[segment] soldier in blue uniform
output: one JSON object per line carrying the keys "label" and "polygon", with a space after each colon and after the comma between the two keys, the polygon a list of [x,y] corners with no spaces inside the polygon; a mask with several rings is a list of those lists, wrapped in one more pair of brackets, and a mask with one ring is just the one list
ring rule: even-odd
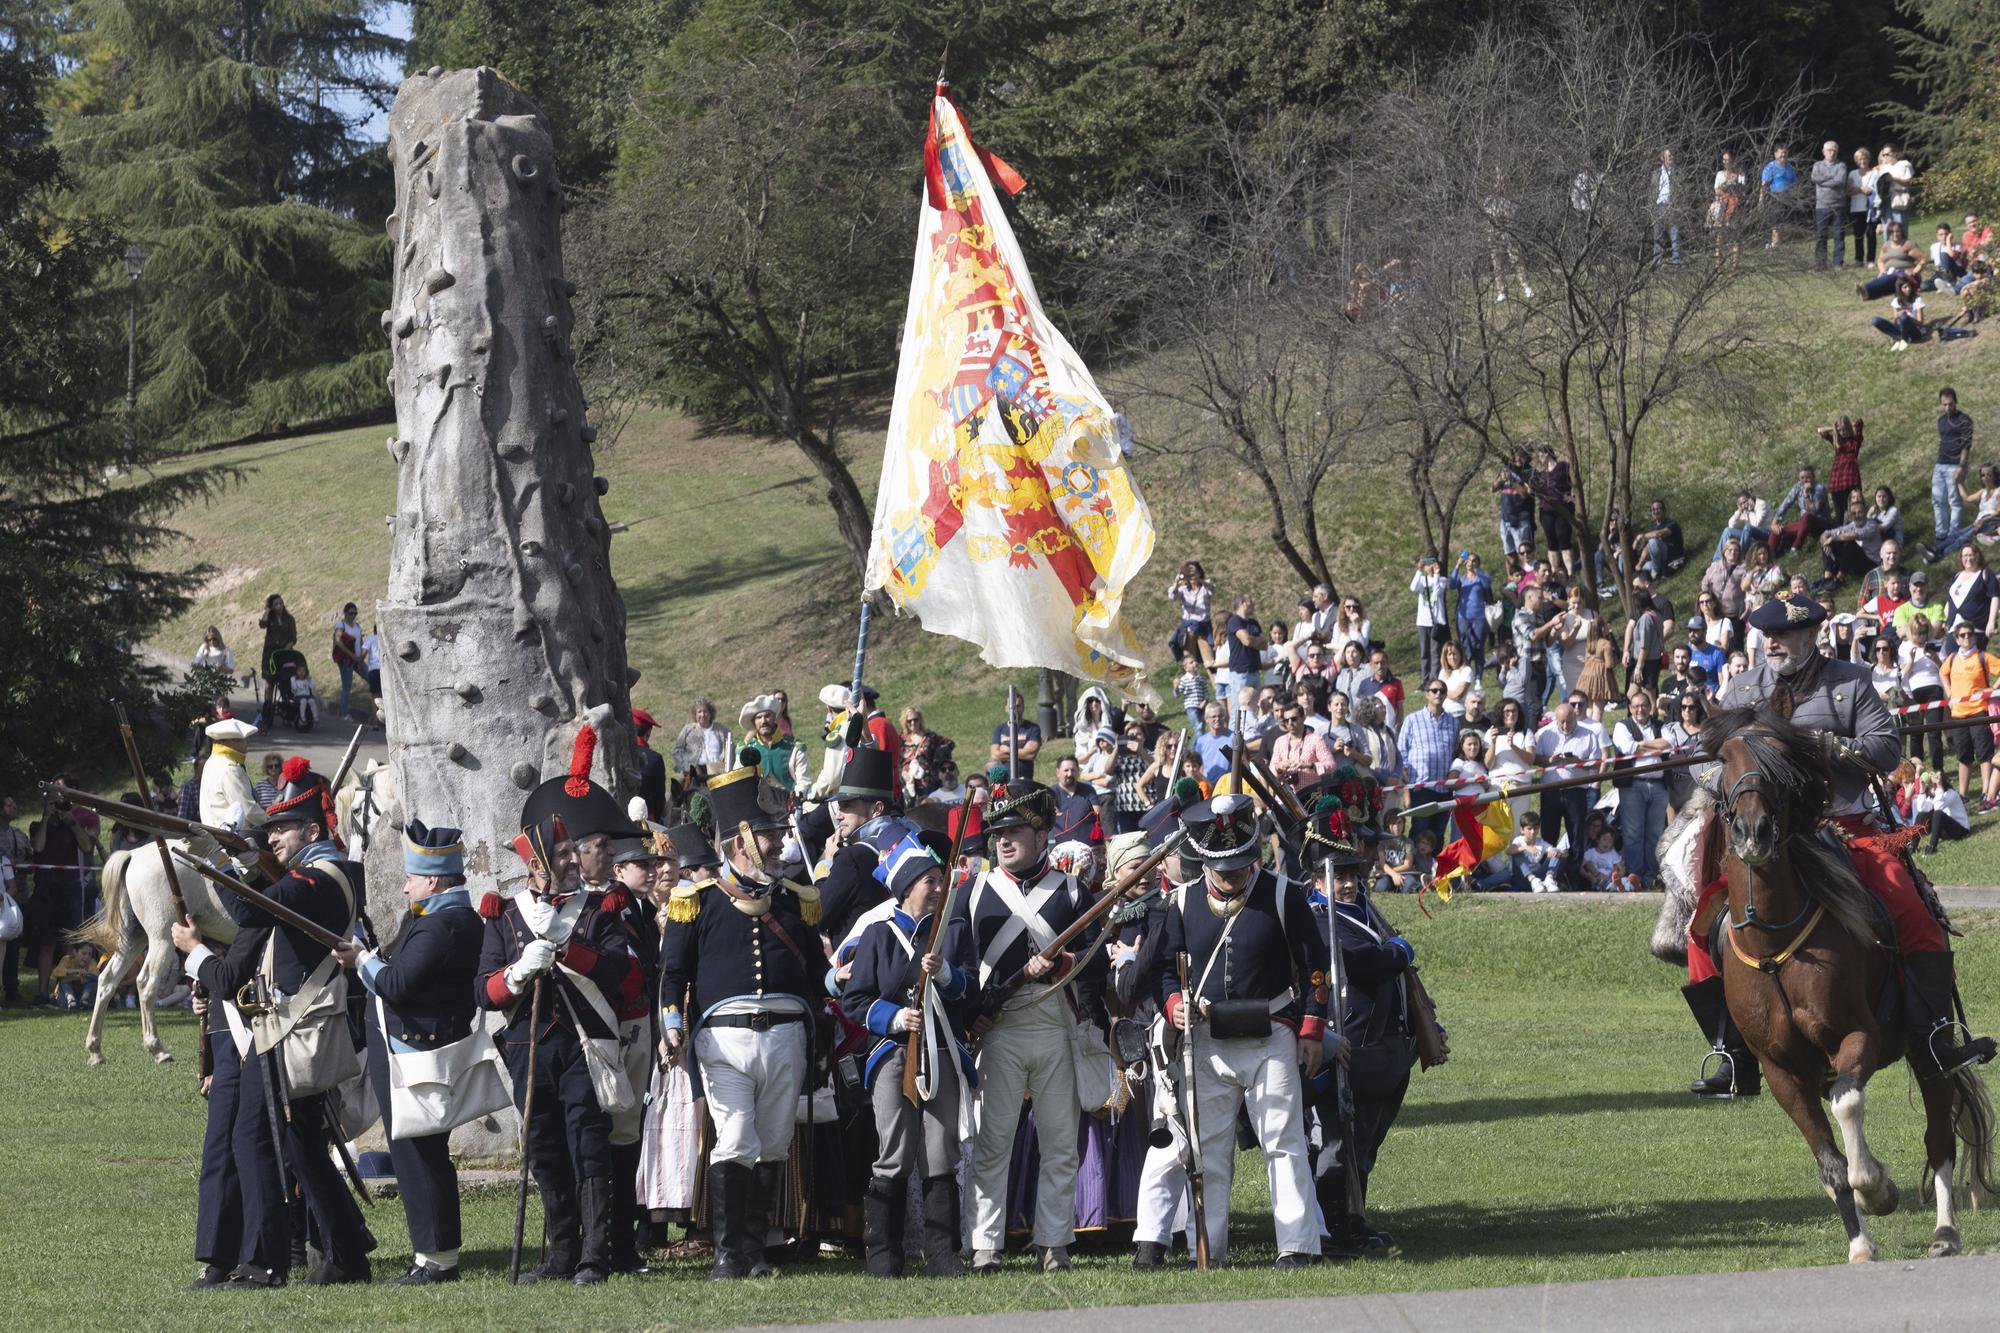
{"label": "soldier in blue uniform", "polygon": [[[959,1195],[956,1172],[962,1138],[961,1121],[976,1074],[965,1037],[976,1006],[976,966],[964,917],[949,920],[938,952],[927,951],[936,913],[945,908],[947,873],[934,852],[914,832],[883,852],[874,873],[898,904],[889,914],[863,928],[853,952],[851,974],[842,989],[841,1004],[848,1017],[875,1038],[865,1051],[864,1084],[869,1089],[879,1147],[863,1208],[867,1271],[884,1279],[903,1276],[909,1176],[918,1171],[922,1183],[926,1271],[929,1276],[961,1277]],[[909,1034],[919,1030],[929,1074],[918,1086],[920,1101],[910,1102],[903,1088]],[[920,1018],[917,997],[927,987],[930,993]]]}
{"label": "soldier in blue uniform", "polygon": [[[189,1290],[203,1290],[225,1285],[239,1264],[256,1271],[283,1267],[283,1260],[244,1250],[246,1209],[242,1192],[245,1184],[271,1198],[283,1195],[265,1123],[243,1123],[240,1128],[245,1145],[262,1141],[262,1147],[239,1152],[238,1140],[244,1060],[233,1033],[249,1031],[240,1015],[226,1014],[225,1006],[233,1008],[235,996],[212,995],[198,991],[193,1004],[212,1054],[212,1073],[206,1090],[206,1124],[199,1176],[195,1256],[204,1266]],[[247,902],[231,894],[222,894],[222,905],[241,929],[256,925]],[[249,1077],[258,1077],[253,1063]]]}
{"label": "soldier in blue uniform", "polygon": [[777,877],[788,813],[786,795],[749,766],[712,777],[708,790],[719,849],[725,858],[714,880],[680,885],[671,899],[661,945],[662,1030],[670,1053],[693,1050],[715,1132],[708,1174],[708,1205],[715,1250],[712,1280],[765,1276],[772,1272],[764,1252],[772,1212],[780,1197],[801,1091],[806,1086],[813,1025],[824,1001],[827,957],[815,930],[819,905],[814,890]]}
{"label": "soldier in blue uniform", "polygon": [[[1351,1154],[1359,1177],[1359,1199],[1349,1200],[1343,1164],[1318,1173],[1318,1198],[1335,1258],[1385,1251],[1394,1240],[1386,1231],[1370,1231],[1361,1208],[1378,1151],[1403,1102],[1415,1056],[1403,975],[1413,962],[1413,948],[1375,911],[1365,892],[1365,877],[1375,864],[1369,829],[1352,824],[1337,797],[1323,798],[1305,829],[1305,860],[1314,867],[1315,887],[1310,902],[1316,924],[1314,975],[1330,987],[1335,975],[1329,951],[1336,931],[1340,952],[1338,975],[1345,993],[1338,1005],[1330,995],[1325,1009],[1330,1021],[1339,1013],[1345,1021],[1341,1031],[1328,1033],[1328,1058],[1312,1085],[1314,1111],[1320,1123],[1322,1150]],[[1354,1134],[1352,1143],[1342,1141],[1341,1095],[1351,1099]]]}
{"label": "soldier in blue uniform", "polygon": [[[251,908],[244,908],[246,924],[224,954],[215,954],[186,923],[174,926],[175,945],[187,954],[186,972],[215,998],[250,1001],[238,1045],[244,1051],[231,1130],[243,1209],[243,1261],[230,1275],[229,1286],[284,1286],[293,1238],[269,1126],[276,1106],[284,1176],[298,1184],[319,1242],[321,1260],[302,1281],[310,1286],[368,1282],[372,1276],[368,1256],[376,1243],[330,1154],[332,1132],[325,1092],[358,1067],[346,1025],[345,974],[324,944]],[[350,933],[365,897],[362,867],[342,858],[330,835],[333,819],[325,782],[308,770],[297,769],[266,814],[271,846],[288,871],[263,892],[339,936]]]}
{"label": "soldier in blue uniform", "polygon": [[[1162,1013],[1195,1047],[1195,1089],[1203,1172],[1213,1191],[1206,1218],[1210,1254],[1219,1261],[1228,1255],[1228,1196],[1233,1175],[1237,1111],[1245,1108],[1268,1163],[1280,1269],[1316,1264],[1320,1251],[1307,1146],[1304,1081],[1316,1073],[1323,1058],[1324,998],[1313,982],[1317,935],[1303,888],[1260,866],[1260,824],[1248,795],[1226,794],[1182,813],[1188,848],[1203,862],[1203,877],[1166,910],[1156,985]],[[1178,970],[1184,961],[1186,990]]]}
{"label": "soldier in blue uniform", "polygon": [[485,927],[465,887],[464,850],[458,828],[430,827],[412,817],[403,829],[405,879],[403,888],[412,916],[392,951],[371,950],[351,941],[335,951],[373,998],[366,1016],[369,1074],[378,1103],[414,1253],[411,1268],[393,1283],[413,1287],[456,1281],[462,1238],[457,1174],[449,1152],[449,1131],[415,1137],[398,1137],[391,1111],[390,1052],[433,1052],[469,1038],[478,1016],[473,984]]}
{"label": "soldier in blue uniform", "polygon": [[[506,1014],[502,1048],[512,1073],[517,1107],[523,1103],[531,1078],[536,1083],[535,1113],[526,1133],[530,1163],[544,1205],[545,1261],[521,1281],[568,1280],[579,1286],[603,1283],[611,1272],[611,1115],[635,1096],[627,1084],[606,1106],[595,1089],[582,1042],[618,1038],[615,1010],[638,999],[642,977],[626,929],[616,915],[599,910],[600,898],[584,893],[576,846],[559,813],[548,813],[517,837],[516,849],[528,866],[529,887],[502,905],[490,894],[479,907],[488,918],[474,989],[482,1006]],[[543,982],[544,996],[533,1070],[528,1067],[533,993],[538,978]],[[560,809],[561,801],[541,802],[543,808]],[[581,783],[573,800],[588,799]]]}

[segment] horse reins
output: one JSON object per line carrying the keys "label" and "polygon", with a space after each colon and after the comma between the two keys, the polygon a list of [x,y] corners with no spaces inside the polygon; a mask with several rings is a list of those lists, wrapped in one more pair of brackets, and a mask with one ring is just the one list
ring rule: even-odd
{"label": "horse reins", "polygon": [[[1740,922],[1725,916],[1729,929],[1727,938],[1732,952],[1740,963],[1769,977],[1778,995],[1787,1022],[1796,1027],[1792,1006],[1779,974],[1780,969],[1798,952],[1821,922],[1826,910],[1824,903],[1802,890],[1806,903],[1790,921],[1775,925],[1757,917],[1753,893],[1746,887],[1744,918]],[[1777,954],[1761,958],[1748,953],[1739,943],[1735,933],[1753,926],[1776,935],[1804,922],[1802,927]],[[1737,823],[1735,804],[1739,796],[1748,792],[1771,798],[1772,794],[1760,769],[1751,769],[1738,776],[1728,789],[1724,805],[1725,819],[1734,833]]]}

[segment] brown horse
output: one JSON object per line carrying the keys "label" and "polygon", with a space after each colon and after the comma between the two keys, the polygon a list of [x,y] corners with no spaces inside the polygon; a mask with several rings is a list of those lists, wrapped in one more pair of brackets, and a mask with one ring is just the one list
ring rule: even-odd
{"label": "brown horse", "polygon": [[[1900,1192],[1863,1137],[1865,1087],[1872,1074],[1906,1055],[1906,1031],[1883,1001],[1896,982],[1895,957],[1875,938],[1873,897],[1857,877],[1845,850],[1816,828],[1830,797],[1824,762],[1814,736],[1790,723],[1790,698],[1782,689],[1767,709],[1740,709],[1712,718],[1703,729],[1704,746],[1721,760],[1718,803],[1728,835],[1723,867],[1728,886],[1723,975],[1728,1008],[1780,1103],[1804,1135],[1847,1233],[1850,1263],[1878,1257],[1861,1216],[1894,1211]],[[1926,1189],[1935,1189],[1937,1217],[1930,1257],[1956,1255],[1961,1248],[1954,1207],[1954,1175],[1961,1188],[1993,1192],[1993,1113],[1983,1085],[1971,1066],[1943,1077],[1912,1053],[1926,1114]],[[1845,1150],[1835,1143],[1822,1098],[1829,1098]]]}

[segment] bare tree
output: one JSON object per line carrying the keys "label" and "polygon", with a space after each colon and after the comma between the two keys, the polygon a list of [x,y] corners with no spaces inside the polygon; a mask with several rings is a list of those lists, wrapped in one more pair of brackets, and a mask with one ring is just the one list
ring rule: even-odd
{"label": "bare tree", "polygon": [[[1517,431],[1535,427],[1569,466],[1575,486],[1570,511],[1588,599],[1595,603],[1593,569],[1603,528],[1615,533],[1612,570],[1634,569],[1643,525],[1633,525],[1635,456],[1673,406],[1694,399],[1751,407],[1760,387],[1759,373],[1783,338],[1783,302],[1774,298],[1778,259],[1758,245],[1749,210],[1721,221],[1753,242],[1737,256],[1732,245],[1709,248],[1705,226],[1715,155],[1725,147],[1788,141],[1801,98],[1746,88],[1740,66],[1691,37],[1653,37],[1637,10],[1588,11],[1559,8],[1545,22],[1493,24],[1396,107],[1397,138],[1385,146],[1381,168],[1398,183],[1420,178],[1450,182],[1446,196],[1431,200],[1430,230],[1461,238],[1486,265],[1479,319],[1451,300],[1432,308],[1432,318],[1454,326],[1506,363],[1502,413]],[[1675,152],[1670,208],[1658,205],[1663,148]],[[1613,577],[1629,614],[1630,580]],[[1518,392],[1533,413],[1504,407]]]}
{"label": "bare tree", "polygon": [[[1506,410],[1520,394],[1519,349],[1504,339],[1485,296],[1485,257],[1448,229],[1431,225],[1454,204],[1448,174],[1427,169],[1402,178],[1391,196],[1378,190],[1383,164],[1372,154],[1346,161],[1341,231],[1358,257],[1348,282],[1346,310],[1364,354],[1381,424],[1370,432],[1367,453],[1401,467],[1425,550],[1444,556],[1450,549],[1461,499],[1491,457],[1510,443]],[[1426,128],[1408,99],[1390,99],[1375,108],[1358,137],[1367,143],[1399,143]],[[1366,219],[1357,218],[1352,199],[1371,197]]]}
{"label": "bare tree", "polygon": [[1356,338],[1336,296],[1345,282],[1340,247],[1326,235],[1324,190],[1330,173],[1319,124],[1303,121],[1250,139],[1218,135],[1208,161],[1140,191],[1124,232],[1136,241],[1104,262],[1098,275],[1109,297],[1131,304],[1127,349],[1143,358],[1144,374],[1118,386],[1135,400],[1152,400],[1167,427],[1143,445],[1168,453],[1225,456],[1244,467],[1264,497],[1271,521],[1270,540],[1303,581],[1337,586],[1320,528],[1318,500],[1367,420]]}
{"label": "bare tree", "polygon": [[843,544],[858,577],[865,571],[871,528],[869,510],[841,451],[840,436],[862,389],[872,389],[892,366],[900,315],[896,274],[908,263],[916,209],[910,131],[883,90],[858,71],[869,52],[858,42],[809,21],[788,29],[760,21],[718,22],[676,43],[664,91],[637,98],[626,132],[618,185],[576,222],[573,246],[579,257],[581,353],[593,397],[667,402],[711,421],[760,429],[795,445],[822,477]]}

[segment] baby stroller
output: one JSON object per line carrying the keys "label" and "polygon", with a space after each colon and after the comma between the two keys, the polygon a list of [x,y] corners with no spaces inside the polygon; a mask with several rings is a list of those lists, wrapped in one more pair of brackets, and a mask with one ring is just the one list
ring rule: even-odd
{"label": "baby stroller", "polygon": [[316,726],[318,709],[306,657],[294,648],[272,653],[273,677],[268,687],[263,712],[267,726],[278,720],[286,721],[298,732],[309,732]]}

